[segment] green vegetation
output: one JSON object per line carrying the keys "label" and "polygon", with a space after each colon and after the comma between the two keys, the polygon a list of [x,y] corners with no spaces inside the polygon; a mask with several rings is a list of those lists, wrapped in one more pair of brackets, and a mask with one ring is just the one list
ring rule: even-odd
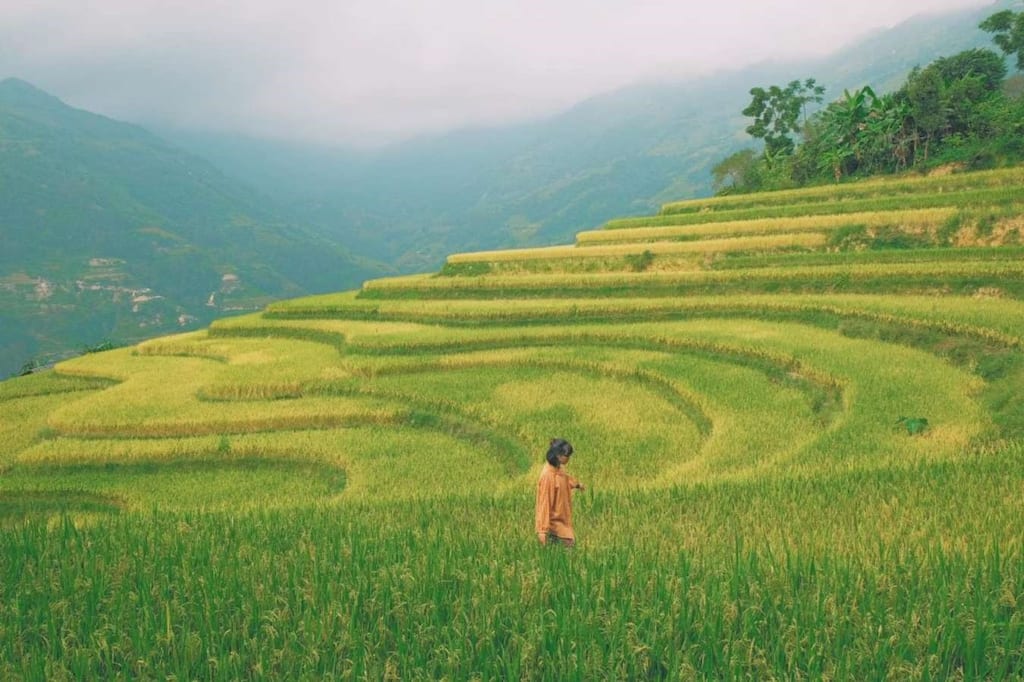
{"label": "green vegetation", "polygon": [[[787,87],[751,88],[752,101],[742,113],[754,119],[747,132],[764,143],[762,154],[742,149],[718,163],[712,170],[716,191],[725,194],[819,184],[829,181],[837,183],[846,178],[931,169],[944,164],[977,169],[1010,165],[1024,160],[1024,99],[1007,80],[1006,56],[1015,58],[1018,70],[1024,67],[1024,12],[1001,10],[981,22],[980,27],[991,34],[1002,55],[985,48],[971,48],[913,69],[899,89],[879,96],[869,85],[844,91],[842,96],[808,118],[806,114],[807,104],[821,101],[825,90],[812,79],[791,82]],[[793,138],[797,133],[802,137],[799,145]]]}
{"label": "green vegetation", "polygon": [[738,113],[750,102],[749,87],[810,74],[829,87],[827,101],[869,82],[879,92],[898,88],[914,64],[926,65],[940,56],[992,45],[989,35],[978,30],[976,25],[999,8],[1019,9],[1018,0],[999,0],[997,5],[919,16],[912,21],[869,35],[829,56],[797,62],[783,75],[776,64],[763,64],[693,79],[627,88],[582,102],[561,114],[526,124],[456,132],[394,145],[378,152],[326,148],[212,135],[172,139],[286,206],[301,225],[314,225],[358,253],[394,265],[399,272],[436,271],[449,253],[569,243],[576,232],[618,216],[654,212],[660,204],[675,198],[705,196],[712,192],[711,166],[735,150],[746,123]]}
{"label": "green vegetation", "polygon": [[78,353],[187,329],[198,329],[227,313],[256,310],[277,298],[353,285],[386,269],[357,259],[332,241],[289,223],[263,197],[227,178],[204,160],[194,157],[135,126],[77,110],[17,79],[0,81],[0,257],[0,377],[31,370]]}
{"label": "green vegetation", "polygon": [[[7,676],[33,678],[112,677],[386,679],[566,679],[695,679],[733,676],[933,679],[1018,677],[1024,664],[1018,611],[1022,589],[1019,548],[1010,550],[996,535],[1017,527],[1021,512],[1020,472],[1024,457],[1020,449],[1002,455],[902,470],[838,474],[827,479],[772,481],[674,488],[661,494],[595,492],[577,502],[588,544],[575,552],[542,551],[522,529],[526,495],[404,503],[398,520],[389,507],[366,503],[344,507],[215,515],[121,515],[83,529],[64,522],[49,530],[37,524],[0,537],[5,554],[24,557],[18,566],[4,564],[3,589],[22,598],[0,602],[0,621],[21,623],[21,632],[3,638]],[[58,582],[80,578],[72,600]]]}
{"label": "green vegetation", "polygon": [[[218,320],[207,329],[80,356],[0,386],[0,677],[16,679],[636,679],[754,678],[759,679],[1015,679],[1024,675],[1024,538],[1018,524],[1024,503],[1024,266],[1017,168],[975,174],[844,184],[838,199],[818,188],[672,204],[659,217],[687,221],[581,232],[573,246],[452,254],[443,272],[369,281],[359,290],[275,302],[261,312]],[[547,440],[566,436],[577,450],[570,467],[589,489],[575,498],[579,544],[573,551],[538,546],[532,532],[532,493]]]}
{"label": "green vegetation", "polygon": [[751,90],[752,101],[742,114],[754,119],[753,124],[747,128],[746,132],[756,139],[763,139],[765,144],[765,157],[770,160],[780,155],[792,153],[795,145],[791,135],[800,131],[799,119],[802,113],[806,125],[806,108],[809,103],[821,103],[826,88],[816,84],[815,79],[808,79],[804,82],[793,81],[783,88],[771,86],[767,89],[756,87]]}
{"label": "green vegetation", "polygon": [[994,14],[986,19],[980,24],[980,28],[993,34],[993,41],[1006,55],[1015,57],[1017,70],[1024,70],[1024,12],[1016,13],[1010,10],[1004,10]]}
{"label": "green vegetation", "polygon": [[[258,310],[272,299],[356,286],[385,272],[432,271],[452,252],[567,243],[577,231],[621,215],[652,212],[665,200],[711,193],[711,165],[734,149],[747,89],[772,77],[756,67],[676,84],[632,88],[585,102],[560,115],[528,125],[459,133],[397,145],[384,151],[358,153],[216,135],[188,136],[161,129],[165,142],[137,128],[73,110],[22,82],[6,81],[0,104],[0,195],[4,208],[3,251],[0,255],[0,378],[21,371],[28,362],[45,367],[103,339],[130,344],[156,335],[203,327],[222,315]],[[831,57],[795,67],[796,74],[814,74],[834,92],[872,82],[879,91],[905,76],[906,66],[989,43],[974,27],[994,10],[971,10],[955,15],[933,16],[888,30]],[[151,290],[135,311],[133,291]],[[354,259],[334,246],[338,243],[367,260]],[[613,267],[631,267],[621,258]]]}

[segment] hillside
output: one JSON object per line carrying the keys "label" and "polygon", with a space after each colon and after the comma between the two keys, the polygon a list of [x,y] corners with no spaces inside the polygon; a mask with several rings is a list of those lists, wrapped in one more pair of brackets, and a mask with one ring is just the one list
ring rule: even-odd
{"label": "hillside", "polygon": [[[140,676],[191,678],[638,679],[1015,679],[1024,675],[1024,639],[1018,606],[1024,594],[1024,267],[1024,168],[877,180],[781,192],[668,202],[654,215],[624,217],[578,233],[572,245],[450,254],[438,273],[370,280],[357,290],[275,302],[261,312],[218,320],[208,328],[62,362],[55,370],[0,383],[0,556],[0,605],[0,675],[17,678]],[[533,493],[549,438],[566,437],[576,446],[570,469],[588,488],[574,495],[577,549],[540,548],[533,532]]]}
{"label": "hillside", "polygon": [[284,220],[268,200],[230,180],[206,162],[172,146],[140,128],[71,108],[24,82],[10,78],[0,85],[0,269],[0,376],[6,376],[31,358],[58,355],[107,340],[135,340],[176,330],[199,328],[228,312],[254,310],[277,298],[353,286],[384,268],[358,260],[334,242]]}
{"label": "hillside", "polygon": [[991,37],[977,28],[978,22],[1002,6],[1016,6],[1018,0],[1004,0],[986,8],[916,18],[848,45],[827,58],[794,63],[768,63],[687,81],[644,84],[594,97],[556,116],[520,125],[463,131],[411,141],[385,149],[360,152],[168,130],[167,135],[287,205],[294,215],[333,234],[360,253],[395,264],[403,273],[435,269],[450,252],[571,242],[574,233],[621,215],[653,212],[663,201],[711,194],[711,166],[738,149],[754,143],[743,131],[750,122],[739,113],[750,102],[749,88],[811,77],[827,87],[826,102],[840,96],[845,89],[871,84],[880,93],[898,87],[911,68],[970,47],[991,46]]}

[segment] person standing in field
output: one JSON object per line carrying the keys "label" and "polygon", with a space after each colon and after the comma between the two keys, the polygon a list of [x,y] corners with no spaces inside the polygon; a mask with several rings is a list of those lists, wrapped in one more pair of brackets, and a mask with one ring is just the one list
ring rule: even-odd
{"label": "person standing in field", "polygon": [[575,546],[575,536],[572,524],[572,502],[571,497],[573,488],[581,491],[585,488],[579,481],[566,473],[565,466],[573,453],[573,446],[565,439],[552,439],[546,457],[547,461],[538,482],[536,501],[535,529],[539,540],[542,545],[548,544],[549,540],[570,547]]}

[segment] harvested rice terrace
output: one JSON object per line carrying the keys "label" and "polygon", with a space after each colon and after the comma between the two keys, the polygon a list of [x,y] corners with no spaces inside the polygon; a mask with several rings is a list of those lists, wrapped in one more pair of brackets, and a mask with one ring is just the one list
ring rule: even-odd
{"label": "harvested rice terrace", "polygon": [[[49,371],[0,382],[0,555],[27,559],[1,565],[0,632],[29,635],[0,638],[0,676],[98,678],[132,669],[138,677],[237,679],[274,671],[288,678],[520,678],[553,656],[566,665],[584,650],[583,677],[704,677],[883,679],[1009,678],[1024,676],[1024,647],[1016,605],[1024,596],[1024,540],[1017,529],[1024,504],[1024,170],[1013,169],[679,202],[660,213],[581,231],[573,245],[453,254],[440,272],[369,281],[361,289],[278,302],[259,313],[225,318],[202,330],[74,358]],[[531,496],[547,441],[558,435],[574,442],[571,471],[589,487],[577,500],[580,548],[572,554],[533,551]],[[530,650],[556,627],[547,614],[565,614],[560,641],[613,641],[606,649]],[[156,562],[158,586],[136,584],[153,568],[125,562]],[[574,590],[545,592],[548,574]]]}

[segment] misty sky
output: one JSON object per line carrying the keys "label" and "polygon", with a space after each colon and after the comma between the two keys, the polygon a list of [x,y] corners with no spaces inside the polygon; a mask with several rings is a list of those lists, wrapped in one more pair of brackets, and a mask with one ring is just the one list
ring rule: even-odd
{"label": "misty sky", "polygon": [[889,27],[914,15],[989,5],[992,0],[745,0],[694,2],[683,0],[51,0],[0,0],[0,78],[21,77],[74,105],[117,118],[143,123],[354,143],[372,143],[470,125],[485,125],[534,118],[563,109],[591,95],[641,81],[683,78],[767,60],[823,55],[875,29]]}

